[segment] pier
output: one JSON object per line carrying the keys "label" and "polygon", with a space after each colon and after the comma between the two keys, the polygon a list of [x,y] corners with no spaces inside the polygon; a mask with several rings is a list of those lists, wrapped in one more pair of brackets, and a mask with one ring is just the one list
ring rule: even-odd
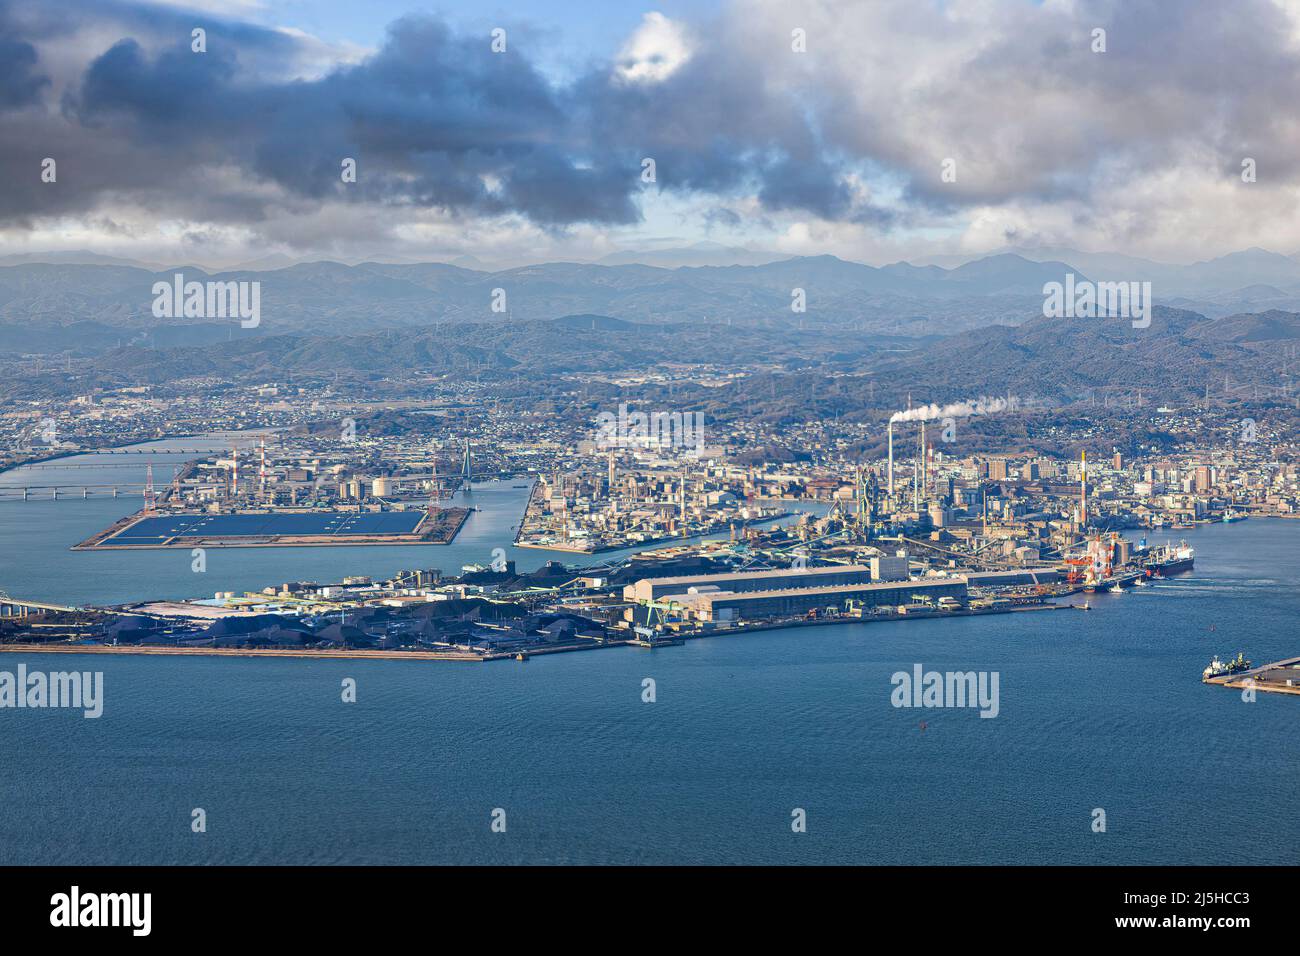
{"label": "pier", "polygon": [[1263,692],[1300,695],[1300,657],[1294,657],[1229,674],[1202,679],[1204,683],[1239,689],[1251,688]]}

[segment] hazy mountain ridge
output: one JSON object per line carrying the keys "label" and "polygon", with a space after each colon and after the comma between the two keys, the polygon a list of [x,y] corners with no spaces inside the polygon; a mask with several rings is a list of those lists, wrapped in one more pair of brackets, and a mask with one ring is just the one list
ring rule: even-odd
{"label": "hazy mountain ridge", "polygon": [[[335,335],[454,321],[539,320],[574,314],[602,314],[649,322],[722,322],[739,326],[781,329],[819,326],[916,337],[1018,319],[1041,302],[1042,284],[1071,270],[1063,263],[1035,263],[1009,256],[948,271],[877,268],[821,255],[752,266],[705,266],[668,269],[642,265],[610,266],[557,262],[487,273],[443,263],[299,263],[279,270],[208,273],[191,266],[154,272],[122,265],[28,264],[0,269],[0,327],[17,324],[55,327],[90,322],[127,329],[189,324],[183,319],[156,319],[151,312],[155,282],[173,282],[177,273],[198,281],[259,281],[263,332],[278,334],[306,331]],[[791,308],[801,288],[807,311],[795,313]],[[85,347],[84,341],[57,342],[52,349]],[[494,301],[503,303],[506,312],[493,312]]]}
{"label": "hazy mountain ridge", "polygon": [[[899,262],[878,268],[829,256],[793,258],[757,265],[664,267],[553,262],[488,273],[446,263],[304,262],[277,269],[208,273],[193,266],[154,271],[121,264],[29,263],[0,268],[0,346],[21,353],[95,353],[134,341],[154,345],[190,345],[288,335],[347,336],[389,329],[424,329],[446,325],[521,323],[578,315],[597,315],[640,324],[716,326],[807,335],[818,328],[845,334],[921,339],[995,326],[1015,326],[1042,314],[1042,285],[1073,273],[1077,280],[1126,281],[1118,273],[1092,273],[1067,260],[1035,261],[1016,254],[999,254],[945,268]],[[1294,287],[1260,282],[1203,297],[1164,300],[1153,282],[1156,301],[1213,319],[1247,313],[1300,311],[1300,262],[1260,250],[1251,250],[1192,266],[1150,265],[1163,269],[1198,270],[1234,281],[1249,274],[1294,274]],[[158,319],[151,314],[154,282],[172,283],[177,273],[199,281],[255,281],[261,283],[261,324],[245,330],[232,320],[223,335],[220,319]],[[1092,258],[1093,267],[1133,263],[1131,257]],[[802,290],[806,311],[794,312],[797,290]],[[506,311],[493,312],[494,300]]]}

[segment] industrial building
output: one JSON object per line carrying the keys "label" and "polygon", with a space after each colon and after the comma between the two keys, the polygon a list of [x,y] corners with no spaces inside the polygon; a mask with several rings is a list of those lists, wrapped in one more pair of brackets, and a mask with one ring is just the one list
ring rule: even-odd
{"label": "industrial building", "polygon": [[873,580],[872,568],[861,565],[798,569],[789,569],[641,579],[624,587],[624,599],[631,601],[645,601],[656,600],[665,595],[681,595],[704,589],[732,592],[771,591],[785,589],[833,586],[866,583]]}
{"label": "industrial building", "polygon": [[961,601],[967,597],[967,586],[962,578],[938,581],[883,582],[850,584],[782,590],[751,591],[742,593],[716,592],[671,595],[671,600],[684,606],[697,620],[705,622],[728,622],[789,617],[832,608],[841,613],[850,599],[865,608],[939,601],[944,596]]}
{"label": "industrial building", "polygon": [[869,564],[871,573],[871,581],[903,581],[909,578],[909,562],[906,552],[900,552],[897,556],[882,556],[870,558]]}

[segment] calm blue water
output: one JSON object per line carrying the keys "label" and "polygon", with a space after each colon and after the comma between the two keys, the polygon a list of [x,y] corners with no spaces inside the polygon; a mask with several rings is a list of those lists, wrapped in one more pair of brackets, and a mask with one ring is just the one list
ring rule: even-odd
{"label": "calm blue water", "polygon": [[[93,669],[105,672],[105,715],[97,721],[64,711],[0,710],[0,864],[59,863],[1123,863],[1299,863],[1300,853],[1286,828],[1300,810],[1300,700],[1261,695],[1255,704],[1197,679],[1212,654],[1242,651],[1258,662],[1299,654],[1296,549],[1300,523],[1254,520],[1189,533],[1198,550],[1196,572],[1121,597],[1096,596],[1092,613],[1065,611],[973,619],[842,625],[705,640],[653,651],[619,649],[487,664],[0,655],[0,668]],[[1001,716],[980,720],[975,711],[893,709],[889,675],[917,663],[939,670],[999,671]],[[44,565],[66,553],[4,554],[6,575],[27,564],[28,585],[11,591],[65,596]],[[85,593],[125,587],[147,597],[162,583],[182,594],[185,575],[159,568],[153,579],[80,582]],[[281,577],[301,577],[296,551],[268,552]],[[208,832],[194,835],[188,826],[195,806],[207,811]],[[793,807],[808,811],[808,833],[790,832]],[[357,680],[358,703],[341,703],[340,681]],[[1095,807],[1107,811],[1107,833],[1089,831]],[[505,808],[507,833],[491,833],[490,813]],[[657,681],[657,703],[640,701],[644,677]],[[30,503],[0,509],[0,522],[29,512]],[[394,567],[419,563],[400,553]]]}

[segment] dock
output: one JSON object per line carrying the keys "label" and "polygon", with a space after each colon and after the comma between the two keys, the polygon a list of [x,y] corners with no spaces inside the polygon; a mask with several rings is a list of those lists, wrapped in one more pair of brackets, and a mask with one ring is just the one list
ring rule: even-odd
{"label": "dock", "polygon": [[1235,688],[1244,689],[1249,686],[1258,691],[1283,694],[1300,695],[1300,657],[1293,657],[1235,673],[1202,679],[1203,683]]}

